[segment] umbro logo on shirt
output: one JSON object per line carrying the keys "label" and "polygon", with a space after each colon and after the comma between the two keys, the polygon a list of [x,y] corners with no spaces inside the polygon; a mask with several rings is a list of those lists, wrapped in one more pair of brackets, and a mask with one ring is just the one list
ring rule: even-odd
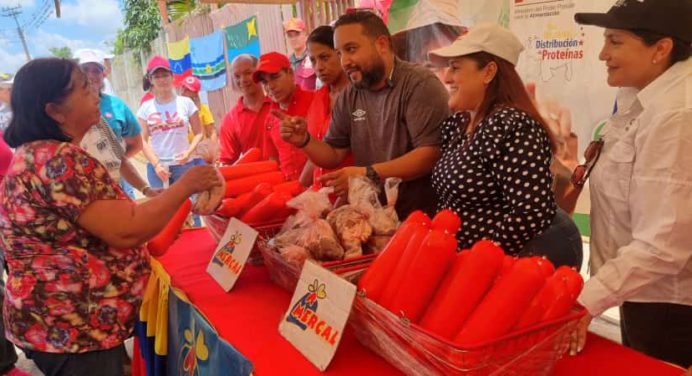
{"label": "umbro logo on shirt", "polygon": [[352,113],[353,119],[354,122],[359,121],[365,121],[366,119],[365,120],[366,111],[365,111],[362,109],[358,109]]}

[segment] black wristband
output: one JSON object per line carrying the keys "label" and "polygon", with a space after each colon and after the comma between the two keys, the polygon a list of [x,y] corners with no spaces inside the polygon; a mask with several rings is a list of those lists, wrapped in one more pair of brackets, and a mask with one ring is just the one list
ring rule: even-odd
{"label": "black wristband", "polygon": [[306,138],[304,142],[300,145],[299,145],[296,147],[302,149],[304,148],[308,145],[311,140],[311,138],[310,133],[306,132]]}

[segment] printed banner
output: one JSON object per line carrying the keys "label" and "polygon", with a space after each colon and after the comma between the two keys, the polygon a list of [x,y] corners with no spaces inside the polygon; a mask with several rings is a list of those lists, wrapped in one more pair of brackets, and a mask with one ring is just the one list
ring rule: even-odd
{"label": "printed banner", "polygon": [[236,218],[232,218],[212,257],[206,271],[214,278],[225,291],[229,291],[234,285],[242,271],[257,238],[258,232]]}
{"label": "printed banner", "polygon": [[593,0],[556,0],[552,1],[536,0],[515,0],[512,5],[510,27],[523,43],[526,49],[521,55],[517,68],[524,82],[536,82],[538,103],[547,104],[548,117],[559,117],[562,108],[570,111],[573,131],[578,135],[582,151],[593,137],[594,129],[612,113],[615,97],[615,89],[609,88],[606,82],[607,72],[603,63],[599,61],[598,55],[603,44],[603,28],[580,25],[574,21],[574,13],[579,12],[606,12],[612,3]]}
{"label": "printed banner", "polygon": [[192,63],[192,74],[196,76],[200,79],[202,86],[202,90],[209,91],[221,89],[226,85],[226,62],[224,54],[223,41],[223,31],[218,31],[203,37],[190,39],[190,48]]}
{"label": "printed banner", "polygon": [[168,50],[169,60],[174,77],[174,84],[177,85],[186,77],[192,75],[192,63],[190,49],[190,41],[187,35],[184,39],[167,44]]}
{"label": "printed banner", "polygon": [[253,365],[227,342],[219,337],[214,329],[180,292],[169,290],[168,331],[169,352],[167,366],[167,375],[176,375],[197,376],[204,375],[250,375],[253,371]]}
{"label": "printed banner", "polygon": [[344,328],[351,310],[356,291],[356,286],[308,259],[304,264],[299,281],[288,309],[279,326],[279,332],[321,371],[326,370],[336,351],[342,337]]}
{"label": "printed banner", "polygon": [[257,57],[260,57],[260,44],[258,35],[257,16],[253,16],[237,24],[226,27],[224,30],[226,40],[227,52],[227,61],[232,62],[234,58],[241,54],[250,54]]}

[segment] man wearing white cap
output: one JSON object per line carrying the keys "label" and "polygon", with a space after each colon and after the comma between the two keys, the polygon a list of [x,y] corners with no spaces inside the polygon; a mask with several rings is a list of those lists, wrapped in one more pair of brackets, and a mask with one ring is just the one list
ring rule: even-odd
{"label": "man wearing white cap", "polygon": [[130,197],[134,197],[133,187],[147,196],[152,194],[151,188],[139,175],[127,159],[142,150],[141,129],[135,116],[120,98],[103,93],[105,64],[103,58],[104,54],[99,50],[83,49],[77,51],[75,55],[82,69],[86,74],[91,85],[100,91],[100,101],[101,123],[94,126],[85,136],[81,143],[82,147],[104,164],[113,178],[118,180],[122,175],[121,186]]}

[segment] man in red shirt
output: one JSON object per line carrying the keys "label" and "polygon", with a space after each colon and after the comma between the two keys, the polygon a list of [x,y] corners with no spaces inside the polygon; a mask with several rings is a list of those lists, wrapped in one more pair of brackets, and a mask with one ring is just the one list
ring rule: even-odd
{"label": "man in red shirt", "polygon": [[236,57],[231,63],[232,81],[234,89],[239,90],[242,94],[237,103],[225,116],[220,126],[220,146],[221,150],[219,161],[223,164],[231,164],[237,160],[241,154],[252,148],[257,148],[261,150],[263,159],[278,159],[278,153],[273,143],[269,137],[268,118],[271,117],[270,110],[272,102],[265,94],[261,86],[252,79],[259,60],[250,54],[243,54]]}
{"label": "man in red shirt", "polygon": [[[268,95],[272,100],[272,112],[280,112],[287,115],[305,117],[313,100],[314,92],[305,90],[295,84],[294,75],[289,59],[283,54],[276,52],[271,52],[261,55],[257,70],[253,74],[253,80],[261,83]],[[279,130],[280,126],[280,120],[274,116],[270,116],[269,123],[271,127],[270,136],[278,152],[281,169],[287,180],[298,180],[308,157],[298,148],[288,143],[281,138]]]}

